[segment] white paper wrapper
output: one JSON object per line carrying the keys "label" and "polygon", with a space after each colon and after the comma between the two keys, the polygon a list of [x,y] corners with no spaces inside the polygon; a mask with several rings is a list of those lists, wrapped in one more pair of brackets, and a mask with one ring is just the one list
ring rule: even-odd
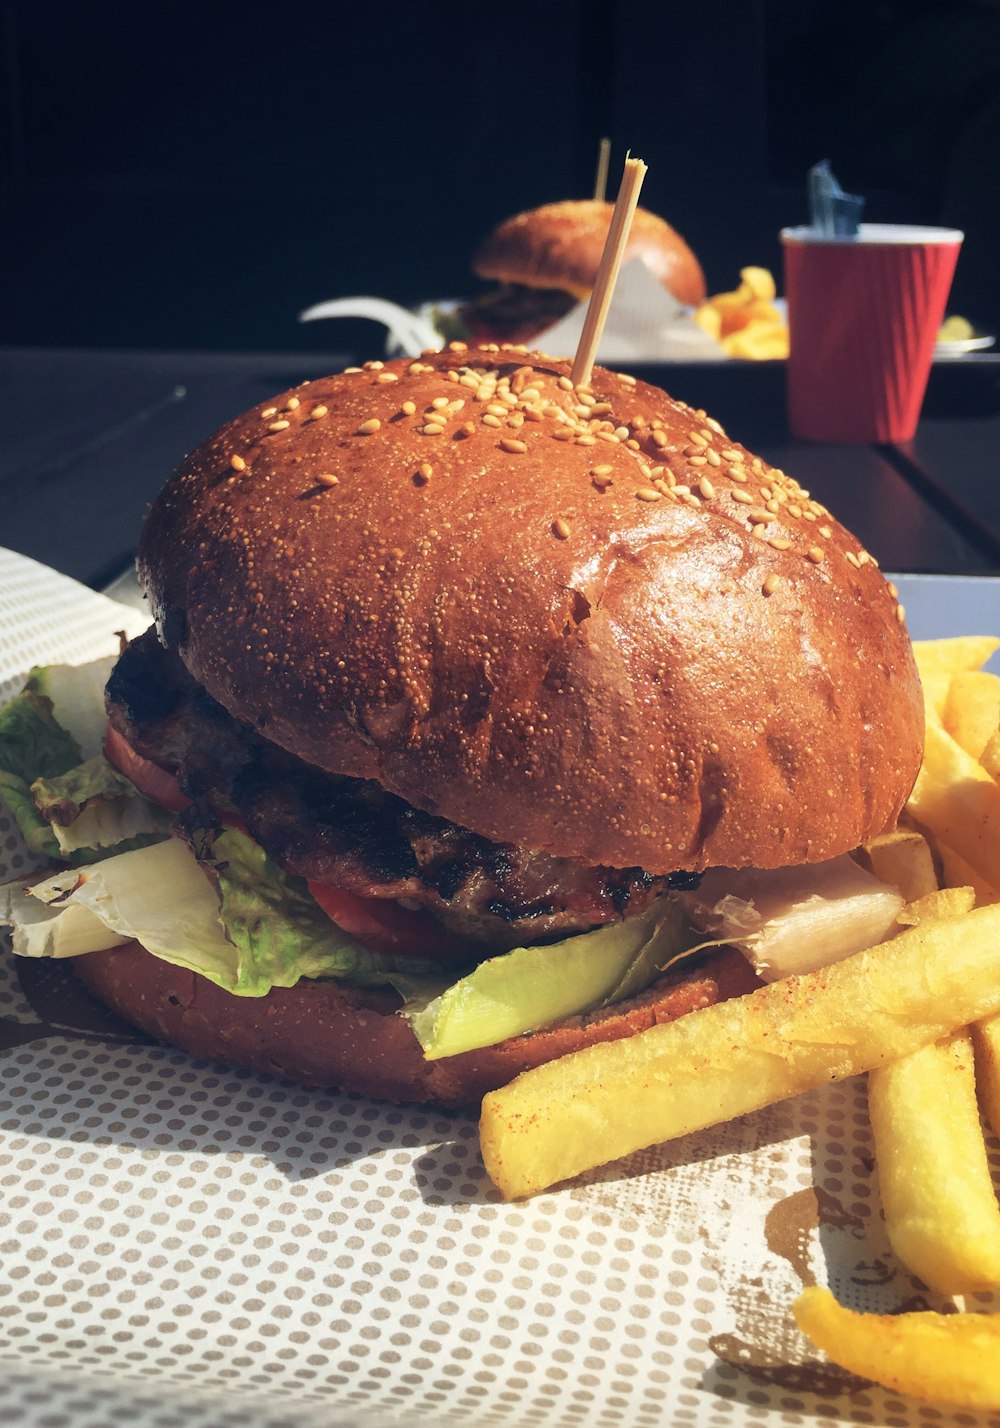
{"label": "white paper wrapper", "polygon": [[[63,965],[19,964],[0,948],[0,1282],[0,1423],[37,1428],[220,1428],[336,1428],[340,1425],[494,1425],[498,1428],[766,1424],[997,1424],[992,1418],[907,1402],[823,1364],[794,1329],[789,1306],[804,1281],[830,1282],[846,1303],[881,1310],[931,1302],[891,1256],[880,1221],[862,1081],[850,1082],[641,1155],[525,1204],[503,1205],[481,1170],[474,1117],[383,1106],[358,1098],[301,1089],[150,1045],[84,1002]],[[103,599],[21,557],[0,552],[0,676],[7,689],[38,660],[90,658],[114,646],[114,630],[143,628],[143,615]],[[27,868],[14,830],[0,821],[0,876]]]}

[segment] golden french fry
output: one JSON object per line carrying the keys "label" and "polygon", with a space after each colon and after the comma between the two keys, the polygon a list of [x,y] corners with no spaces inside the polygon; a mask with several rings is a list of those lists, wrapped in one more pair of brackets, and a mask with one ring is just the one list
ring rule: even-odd
{"label": "golden french fry", "polygon": [[971,1035],[959,1032],[870,1073],[868,1081],[870,1117],[874,1138],[881,1199],[889,1241],[901,1262],[930,1288],[949,1296],[1000,1286],[1000,1216],[981,1128]]}
{"label": "golden french fry", "polygon": [[[987,881],[971,868],[968,863],[947,844],[940,839],[935,839],[935,849],[942,871],[942,878],[946,887],[971,887],[975,895],[975,905],[983,906],[1000,901],[1000,888],[996,883]],[[997,869],[997,882],[1000,882],[1000,869]]]}
{"label": "golden french fry", "polygon": [[753,298],[770,304],[774,301],[776,294],[776,285],[773,275],[768,269],[757,266],[747,266],[740,270],[741,285],[746,286]]}
{"label": "golden french fry", "polygon": [[863,848],[862,854],[874,875],[882,881],[898,888],[905,900],[909,903],[937,890],[938,884],[932,852],[926,838],[916,830],[900,830],[878,836]]}
{"label": "golden french fry", "polygon": [[963,636],[927,641],[914,641],[913,648],[918,669],[921,675],[942,673],[951,676],[962,672],[980,670],[1000,647],[1000,638],[989,636]]}
{"label": "golden french fry", "polygon": [[753,325],[724,338],[723,345],[731,357],[749,360],[779,360],[788,357],[789,339],[787,329],[780,327]]}
{"label": "golden french fry", "polygon": [[975,759],[980,759],[988,742],[1000,731],[1000,677],[984,671],[960,672],[952,677],[942,713],[942,723],[947,731]]}
{"label": "golden french fry", "polygon": [[1000,1009],[1000,906],[978,909],[961,918],[923,923],[876,947],[815,972],[776,981],[741,998],[712,1006],[627,1039],[590,1047],[526,1073],[484,1099],[480,1126],[481,1146],[487,1170],[506,1198],[524,1196],[634,1151],[733,1118],[820,1085],[881,1066]]}
{"label": "golden french fry", "polygon": [[928,641],[916,641],[913,646],[915,658],[923,687],[927,708],[940,718],[946,703],[952,677],[957,674],[980,669],[1000,646],[1000,640],[985,636],[967,636]]}
{"label": "golden french fry", "polygon": [[914,926],[924,922],[958,917],[972,910],[976,903],[976,892],[972,886],[946,886],[907,903],[900,911],[897,920],[902,926]]}
{"label": "golden french fry", "polygon": [[1000,731],[989,739],[980,757],[980,764],[995,781],[1000,783]]}
{"label": "golden french fry", "polygon": [[835,1363],[855,1374],[873,1380],[892,1390],[926,1400],[986,1410],[1000,1408],[1000,1316],[963,1313],[947,1315],[925,1312],[885,1315],[857,1313],[840,1305],[828,1290],[813,1285],[802,1292],[793,1307],[798,1328]]}
{"label": "golden french fry", "polygon": [[1000,1136],[1000,1015],[981,1020],[972,1027],[972,1037],[975,1050],[977,1089],[981,1108],[995,1135]]}
{"label": "golden french fry", "polygon": [[926,723],[923,763],[906,809],[920,825],[955,851],[982,880],[991,885],[1000,870],[1000,788],[978,761],[970,755],[940,726],[931,720]]}

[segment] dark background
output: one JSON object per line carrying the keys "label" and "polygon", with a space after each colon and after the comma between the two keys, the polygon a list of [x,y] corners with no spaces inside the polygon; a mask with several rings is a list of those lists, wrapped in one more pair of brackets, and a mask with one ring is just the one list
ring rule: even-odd
{"label": "dark background", "polygon": [[967,233],[951,306],[992,332],[1000,328],[1000,8],[986,0],[708,0],[680,5],[639,0],[543,0],[500,8],[458,3],[281,6],[73,4],[18,0],[0,7],[0,344],[180,349],[378,350],[382,333],[367,323],[298,325],[298,311],[324,298],[371,292],[407,304],[475,291],[468,258],[484,231],[505,215],[553,199],[590,193],[600,136],[613,138],[613,174],[629,148],[650,164],[642,202],[675,223],[700,255],[712,291],[733,286],[746,262],[780,268],[779,226],[805,221],[804,174],[811,163],[828,156],[846,189],[867,194],[866,219],[954,223]]}

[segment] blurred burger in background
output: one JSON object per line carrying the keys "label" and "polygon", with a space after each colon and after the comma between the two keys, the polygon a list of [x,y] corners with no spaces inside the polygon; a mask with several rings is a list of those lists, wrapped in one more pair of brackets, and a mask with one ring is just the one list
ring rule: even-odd
{"label": "blurred burger in background", "polygon": [[[529,343],[591,294],[610,226],[614,205],[601,199],[553,202],[507,218],[489,233],[475,252],[471,265],[475,275],[493,284],[486,292],[460,307],[452,319],[455,330],[447,335],[485,341]],[[706,284],[700,262],[680,234],[664,219],[645,209],[637,208],[623,262],[640,258],[672,296],[686,306],[698,307],[706,298]]]}

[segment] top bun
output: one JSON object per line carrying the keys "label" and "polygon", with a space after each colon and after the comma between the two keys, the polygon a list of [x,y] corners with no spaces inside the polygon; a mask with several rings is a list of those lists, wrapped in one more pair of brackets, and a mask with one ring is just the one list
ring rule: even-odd
{"label": "top bun", "polygon": [[[472,270],[482,278],[540,288],[557,288],[568,292],[578,299],[587,297],[594,285],[613,214],[613,204],[597,200],[570,200],[542,206],[506,219],[484,241],[472,259]],[[636,210],[623,260],[640,258],[659,280],[680,302],[696,307],[706,298],[706,285],[700,263],[682,238],[665,220],[642,208]]]}
{"label": "top bun", "polygon": [[922,697],[897,595],[856,540],[795,482],[728,438],[717,423],[647,384],[597,368],[585,389],[573,390],[569,362],[506,347],[443,352],[356,368],[299,386],[231,421],[185,461],[154,504],[140,543],[139,569],[162,639],[220,703],[275,742],[327,771],[371,779],[415,805],[490,838],[588,862],[659,873],[717,865],[777,866],[835,856],[893,823],[918,771],[922,738]]}

